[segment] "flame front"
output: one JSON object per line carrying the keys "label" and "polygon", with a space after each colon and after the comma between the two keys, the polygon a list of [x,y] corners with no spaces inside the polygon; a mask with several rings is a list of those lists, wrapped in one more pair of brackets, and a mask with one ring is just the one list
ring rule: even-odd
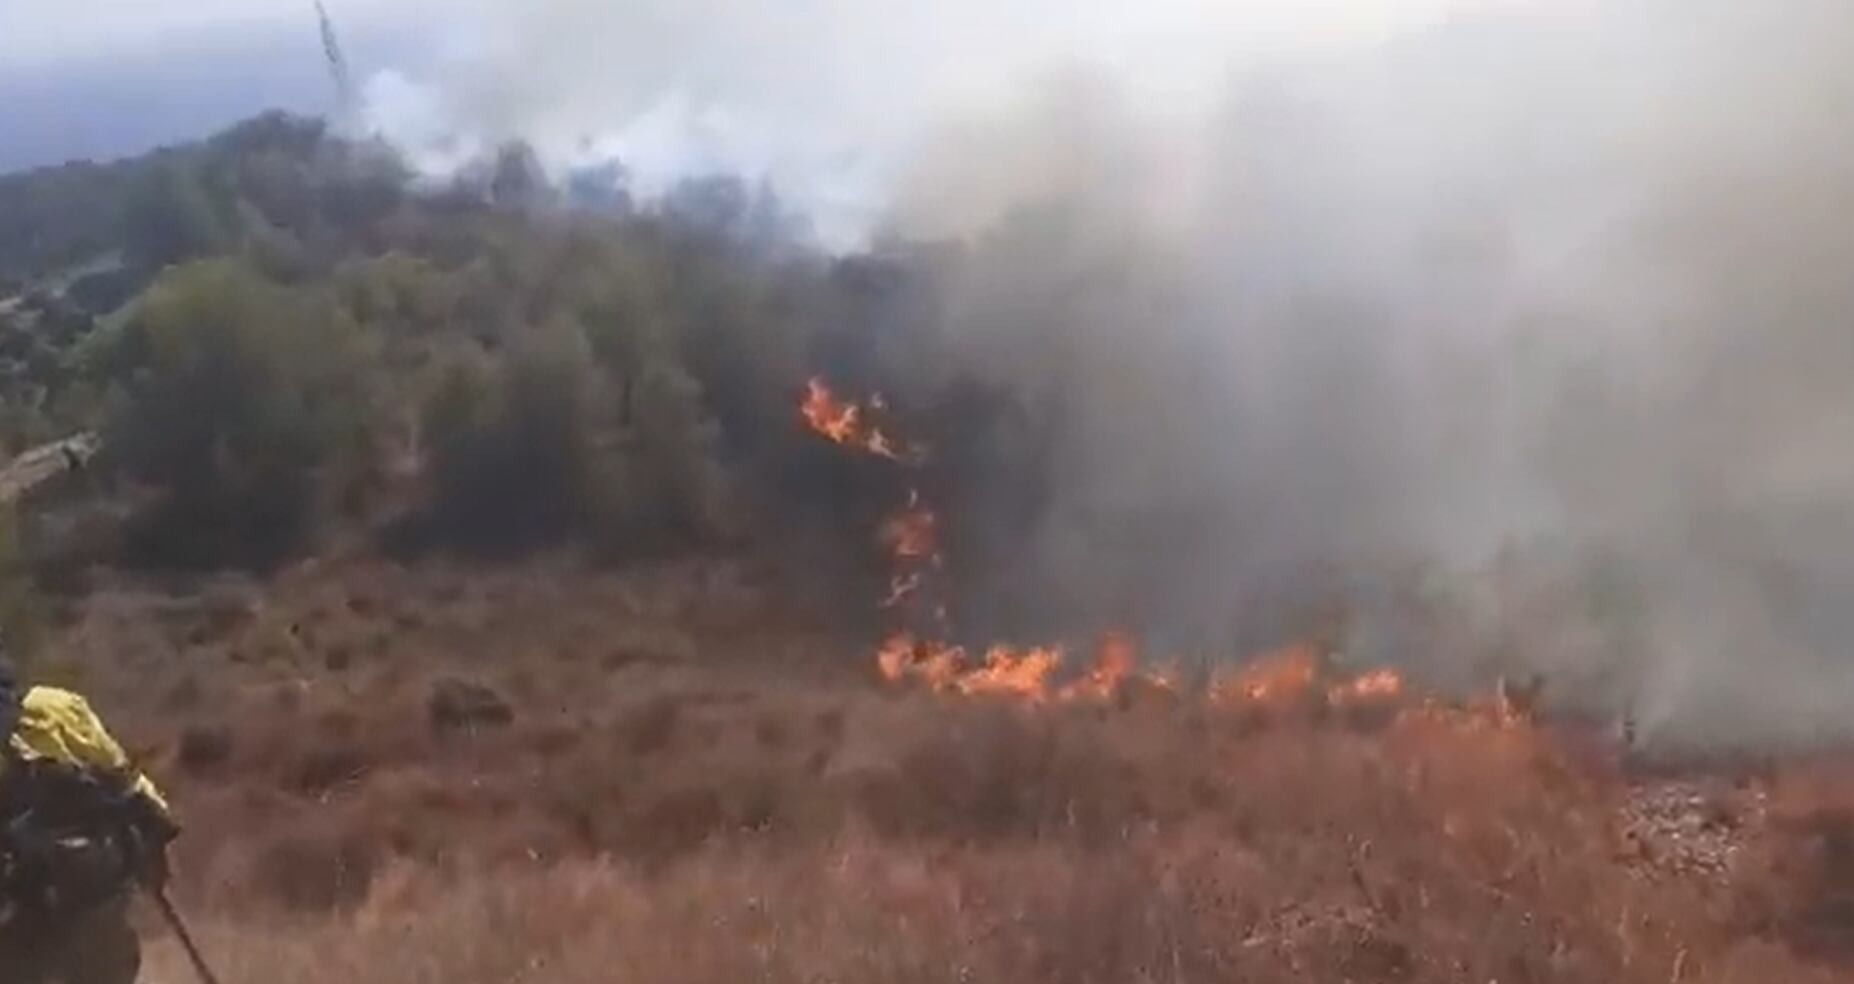
{"label": "flame front", "polygon": [[1318,672],[1319,652],[1310,644],[1292,644],[1265,654],[1241,666],[1222,671],[1213,676],[1210,686],[1210,696],[1213,702],[1226,704],[1238,702],[1257,703],[1287,702],[1305,696],[1311,691]]}
{"label": "flame front", "polygon": [[838,444],[848,444],[858,430],[860,411],[856,405],[839,403],[820,379],[814,378],[807,382],[807,395],[801,406],[801,412],[813,430]]}
{"label": "flame front", "polygon": [[1116,696],[1127,679],[1134,674],[1138,658],[1137,648],[1130,636],[1120,632],[1109,632],[1102,642],[1096,662],[1083,676],[1064,687],[1060,695],[1066,699],[1088,698],[1106,700]]}
{"label": "flame front", "polygon": [[962,648],[920,638],[906,632],[890,637],[878,650],[878,668],[884,678],[892,682],[915,681],[937,691],[953,691],[970,692],[962,683],[970,674],[966,665],[966,654]]}
{"label": "flame front", "polygon": [[908,676],[914,664],[917,645],[916,640],[910,635],[903,633],[890,638],[878,649],[877,660],[878,669],[885,680],[898,683]]}
{"label": "flame front", "polygon": [[[878,647],[876,663],[883,680],[919,685],[940,693],[1004,697],[1032,702],[1116,699],[1134,681],[1160,692],[1182,694],[1184,685],[1176,669],[1141,669],[1139,651],[1131,634],[1115,631],[1104,634],[1092,665],[1065,683],[1058,680],[1066,660],[1062,647],[993,645],[975,666],[964,648],[914,631],[899,631]],[[1393,670],[1379,669],[1334,682],[1326,683],[1321,649],[1307,642],[1283,646],[1241,665],[1214,672],[1203,695],[1217,706],[1284,706],[1310,699],[1336,707],[1397,704],[1405,697],[1405,680]],[[904,505],[881,523],[876,535],[891,564],[889,591],[879,604],[883,610],[928,614],[935,634],[944,633],[949,622],[945,602],[936,596],[934,575],[944,567],[938,518],[917,489],[911,489]],[[800,411],[809,428],[833,443],[913,468],[923,462],[926,452],[899,444],[870,420],[886,412],[887,404],[878,394],[861,403],[839,399],[820,378],[808,380]],[[1520,720],[1524,714],[1504,698],[1493,705],[1454,712],[1430,701],[1407,708],[1401,717],[1412,722],[1452,720],[1507,726]]]}
{"label": "flame front", "polygon": [[1062,663],[1062,651],[1049,647],[1033,647],[1021,650],[997,644],[988,651],[983,665],[961,676],[955,683],[955,690],[968,695],[997,695],[1018,697],[1039,702],[1048,698],[1050,679]]}
{"label": "flame front", "polygon": [[879,427],[869,422],[870,411],[880,412],[886,409],[886,403],[878,394],[868,401],[867,407],[838,399],[820,378],[814,377],[806,383],[806,394],[800,406],[801,414],[812,430],[837,444],[852,447],[898,462],[910,461],[916,455],[901,448]]}

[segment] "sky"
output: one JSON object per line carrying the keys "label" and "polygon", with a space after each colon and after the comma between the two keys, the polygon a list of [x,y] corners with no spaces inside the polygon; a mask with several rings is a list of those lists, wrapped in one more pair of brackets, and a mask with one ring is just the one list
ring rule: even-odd
{"label": "sky", "polygon": [[[139,153],[160,145],[199,137],[263,110],[277,108],[318,115],[334,109],[333,92],[321,54],[312,4],[306,0],[196,0],[186,3],[145,3],[134,0],[90,0],[80,5],[32,0],[0,0],[0,172],[79,159],[107,159]],[[407,41],[415,8],[405,1],[337,0],[355,7],[346,43],[351,60],[364,64],[417,65],[421,45]]]}
{"label": "sky", "polygon": [[[0,6],[0,36],[10,40],[0,52],[0,68],[59,68],[126,56],[138,60],[163,49],[178,51],[196,48],[204,41],[241,40],[297,31],[306,39],[313,39],[314,15],[310,0],[191,0],[185,3],[149,3],[144,0],[88,0],[79,6],[52,0],[9,0]],[[337,0],[332,6],[353,28],[368,30],[400,24],[442,6],[425,0]]]}
{"label": "sky", "polygon": [[[524,17],[524,10],[582,8],[614,24],[665,20],[668,13],[688,23],[768,25],[781,22],[799,30],[830,29],[880,20],[951,28],[978,23],[973,13],[986,8],[1006,23],[1030,17],[1042,23],[1057,15],[1081,25],[1131,30],[1137,36],[1188,26],[1189,30],[1238,28],[1342,33],[1375,30],[1465,6],[1451,0],[1303,0],[1299,2],[1167,0],[1135,4],[1085,0],[1060,4],[1025,0],[980,6],[955,0],[944,4],[900,4],[879,0],[820,3],[804,0],[784,5],[698,0],[673,5],[641,0],[583,4],[497,0],[334,0],[328,7],[348,29],[367,30],[447,19]],[[10,0],[0,7],[0,35],[11,39],[0,65],[43,65],[121,55],[216,34],[242,36],[299,28],[311,22],[311,3],[300,0],[192,0],[188,3],[152,4],[139,0],[87,0],[78,8],[60,0]]]}
{"label": "sky", "polygon": [[[1153,112],[1197,112],[1237,65],[1375,41],[1463,10],[1512,5],[1520,0],[936,0],[327,0],[363,96],[357,123],[392,138],[421,165],[439,172],[498,140],[529,139],[555,167],[619,156],[645,194],[691,173],[731,171],[770,181],[840,238],[861,227],[925,135],[952,118],[995,111],[1051,73],[1082,68],[1114,77]],[[0,170],[129,154],[210,131],[268,107],[321,114],[336,108],[320,52],[312,0],[84,0],[0,0]]]}

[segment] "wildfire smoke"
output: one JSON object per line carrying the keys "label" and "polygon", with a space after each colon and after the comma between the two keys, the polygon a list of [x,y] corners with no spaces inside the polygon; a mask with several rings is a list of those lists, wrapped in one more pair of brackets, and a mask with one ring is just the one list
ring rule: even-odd
{"label": "wildfire smoke", "polygon": [[[1174,668],[1143,669],[1138,645],[1129,633],[1111,630],[1099,641],[1093,660],[1077,673],[1065,674],[1069,651],[1064,645],[993,643],[976,661],[963,646],[905,628],[894,633],[876,649],[876,668],[887,683],[919,685],[938,693],[1009,698],[1032,703],[1115,700],[1135,687],[1172,695],[1182,693],[1181,676]],[[1213,706],[1234,707],[1318,705],[1339,708],[1402,705],[1408,688],[1403,677],[1393,669],[1377,668],[1353,675],[1339,675],[1329,670],[1323,649],[1311,643],[1295,643],[1211,674],[1201,694]],[[925,602],[938,634],[945,634],[949,620],[944,602],[932,596],[928,575],[945,567],[937,516],[914,487],[901,507],[879,525],[877,538],[891,564],[890,587],[878,607],[892,612],[909,602]],[[819,378],[810,379],[800,406],[801,417],[812,431],[840,446],[886,459],[905,469],[919,465],[925,455],[917,448],[902,456],[889,435],[868,421],[873,412],[887,409],[879,395],[862,402],[841,399]],[[1512,725],[1524,717],[1509,701],[1499,700],[1484,707],[1451,708],[1428,701],[1406,708],[1425,721],[1457,713],[1472,721]]]}

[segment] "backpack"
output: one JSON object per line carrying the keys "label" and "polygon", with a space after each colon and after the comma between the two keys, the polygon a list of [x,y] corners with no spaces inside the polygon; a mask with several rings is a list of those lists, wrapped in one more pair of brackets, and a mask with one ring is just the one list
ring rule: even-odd
{"label": "backpack", "polygon": [[79,912],[116,897],[133,882],[141,849],[134,822],[132,792],[74,766],[47,759],[27,759],[8,746],[0,773],[0,923],[22,915],[51,919]]}

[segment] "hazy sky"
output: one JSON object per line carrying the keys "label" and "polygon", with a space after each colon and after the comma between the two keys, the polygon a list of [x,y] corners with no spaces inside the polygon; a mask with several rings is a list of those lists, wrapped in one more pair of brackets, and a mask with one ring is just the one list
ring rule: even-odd
{"label": "hazy sky", "polygon": [[[1080,63],[1139,82],[1155,104],[1204,94],[1236,59],[1314,50],[1434,21],[1452,10],[1514,4],[1514,0],[937,0],[327,0],[368,98],[367,122],[390,129],[433,163],[485,141],[518,136],[567,152],[624,153],[650,181],[687,169],[737,168],[820,185],[800,196],[863,195],[854,186],[876,180],[874,162],[944,113],[989,104],[1037,73]],[[182,139],[272,105],[313,113],[329,106],[311,0],[82,0],[0,0],[0,169],[138,151],[155,142]]]}
{"label": "hazy sky", "polygon": [[[189,0],[177,3],[152,3],[145,0],[85,0],[81,5],[53,0],[6,0],[0,7],[0,63],[0,68],[40,67],[126,56],[142,56],[163,48],[184,49],[224,38],[295,30],[313,39],[314,19],[312,0]],[[431,0],[335,0],[329,6],[357,29],[419,13],[419,8],[438,8]]]}
{"label": "hazy sky", "polygon": [[[0,51],[0,63],[39,64],[114,54],[187,39],[188,34],[271,30],[308,22],[311,0],[191,0],[185,3],[149,3],[144,0],[90,0],[75,6],[64,0],[10,0],[0,7],[0,36],[10,40]],[[1141,3],[1085,2],[1049,3],[1018,0],[986,5],[1009,17],[1014,10],[1032,11],[1039,17],[1059,13],[1080,23],[1126,26],[1137,32],[1143,26],[1171,24],[1280,27],[1327,32],[1378,30],[1389,24],[1430,17],[1463,3],[1440,0],[1254,0],[1232,3],[1207,0],[1151,0]],[[945,19],[937,8],[965,8],[958,16],[968,16],[979,7],[972,4],[901,4],[870,0],[854,3],[737,3],[696,0],[680,5],[704,15],[734,19],[757,8],[771,15],[765,21],[797,22],[821,13],[848,20],[890,17],[907,10],[926,11],[929,19]],[[506,0],[334,0],[328,5],[340,21],[355,28],[449,12],[465,16],[516,13],[529,8],[567,5]],[[618,1],[595,4],[617,24],[629,15],[656,18],[667,6],[647,0]]]}

